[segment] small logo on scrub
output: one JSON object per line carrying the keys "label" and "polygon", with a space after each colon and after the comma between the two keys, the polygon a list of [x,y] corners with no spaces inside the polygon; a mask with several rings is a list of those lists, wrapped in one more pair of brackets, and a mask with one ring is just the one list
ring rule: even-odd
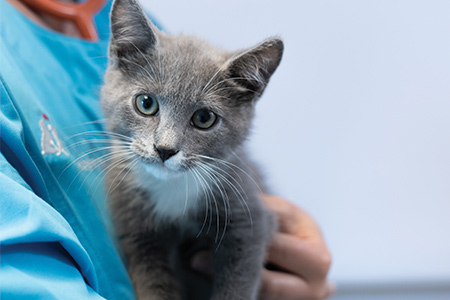
{"label": "small logo on scrub", "polygon": [[64,148],[56,130],[50,123],[48,116],[42,113],[42,119],[38,122],[41,130],[41,150],[42,155],[51,154],[55,154],[58,156],[62,154],[69,156],[68,152]]}

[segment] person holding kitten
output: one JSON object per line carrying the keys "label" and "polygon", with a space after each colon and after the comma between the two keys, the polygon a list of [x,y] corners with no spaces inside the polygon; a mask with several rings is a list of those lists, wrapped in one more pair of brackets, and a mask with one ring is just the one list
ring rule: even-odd
{"label": "person holding kitten", "polygon": [[[1,44],[0,63],[1,122],[0,193],[0,242],[3,268],[0,273],[0,292],[3,299],[35,297],[62,299],[133,299],[133,292],[119,253],[115,249],[115,241],[109,237],[107,221],[104,216],[104,191],[94,185],[101,173],[93,167],[95,160],[82,163],[77,157],[95,153],[96,149],[83,149],[84,153],[77,153],[77,146],[82,146],[86,136],[77,136],[81,132],[99,133],[101,140],[101,116],[97,94],[106,65],[109,25],[109,13],[112,3],[107,3],[96,16],[96,26],[100,34],[98,43],[87,42],[80,39],[78,30],[72,23],[37,12],[20,0],[0,0],[0,40]],[[285,200],[275,196],[262,195],[261,200],[279,217],[279,230],[269,247],[268,262],[276,268],[263,269],[261,299],[325,299],[331,294],[331,288],[326,279],[330,263],[330,255],[317,225],[304,211]],[[210,252],[197,252],[188,258],[191,268],[211,277]],[[72,36],[64,36],[67,31]]]}

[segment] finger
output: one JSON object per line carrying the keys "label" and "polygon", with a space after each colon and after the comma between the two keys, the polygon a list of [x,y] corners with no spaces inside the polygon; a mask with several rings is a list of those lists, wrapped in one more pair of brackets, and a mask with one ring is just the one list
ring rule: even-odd
{"label": "finger", "polygon": [[277,215],[279,223],[279,230],[282,232],[296,235],[300,238],[304,239],[323,240],[322,235],[319,227],[309,214],[295,205],[279,197],[270,195],[263,195],[265,194],[259,196],[266,206]]}
{"label": "finger", "polygon": [[325,299],[331,295],[332,291],[332,286],[324,282],[321,284],[311,285],[303,279],[291,274],[273,271],[264,270],[262,275],[261,298],[265,300],[293,300],[316,299]]}
{"label": "finger", "polygon": [[313,281],[318,280],[320,281],[325,279],[331,263],[330,255],[326,247],[325,247],[320,243],[314,243],[302,240],[292,235],[281,233],[277,233],[273,239],[269,248],[268,261],[290,272],[307,279],[308,281],[313,280]]}
{"label": "finger", "polygon": [[324,299],[328,299],[329,298],[334,294],[335,290],[335,285],[331,283],[327,283],[325,288]]}

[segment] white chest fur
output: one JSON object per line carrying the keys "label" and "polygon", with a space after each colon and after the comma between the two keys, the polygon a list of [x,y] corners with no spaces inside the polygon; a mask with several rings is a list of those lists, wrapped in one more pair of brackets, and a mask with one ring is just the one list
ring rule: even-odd
{"label": "white chest fur", "polygon": [[139,182],[142,187],[149,191],[151,198],[151,203],[154,208],[154,212],[156,217],[166,221],[172,221],[182,220],[184,216],[196,209],[199,204],[199,198],[201,198],[201,187],[197,181],[195,176],[192,172],[187,172],[173,176],[160,176],[156,177],[150,174],[155,172],[145,172],[139,177]]}

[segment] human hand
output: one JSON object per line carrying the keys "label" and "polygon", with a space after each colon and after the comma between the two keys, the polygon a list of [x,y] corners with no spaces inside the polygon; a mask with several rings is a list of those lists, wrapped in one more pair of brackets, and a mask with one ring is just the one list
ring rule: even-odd
{"label": "human hand", "polygon": [[265,300],[283,300],[326,299],[333,293],[333,286],[327,282],[326,278],[331,262],[331,257],[318,226],[312,218],[303,210],[291,203],[279,197],[268,195],[261,195],[261,198],[267,207],[277,215],[279,223],[279,230],[274,237],[269,247],[268,262],[286,271],[263,270],[261,292],[261,298]]}
{"label": "human hand", "polygon": [[[269,247],[268,262],[286,271],[278,271],[263,269],[261,291],[261,300],[298,300],[315,299],[320,300],[328,298],[333,293],[333,287],[325,280],[331,263],[331,257],[317,224],[306,212],[293,204],[279,197],[268,195],[261,195],[261,198],[267,207],[277,215],[279,224],[279,231],[275,235]],[[213,256],[210,251],[199,251],[192,258],[190,262],[192,269],[208,276],[212,276],[212,262]]]}

